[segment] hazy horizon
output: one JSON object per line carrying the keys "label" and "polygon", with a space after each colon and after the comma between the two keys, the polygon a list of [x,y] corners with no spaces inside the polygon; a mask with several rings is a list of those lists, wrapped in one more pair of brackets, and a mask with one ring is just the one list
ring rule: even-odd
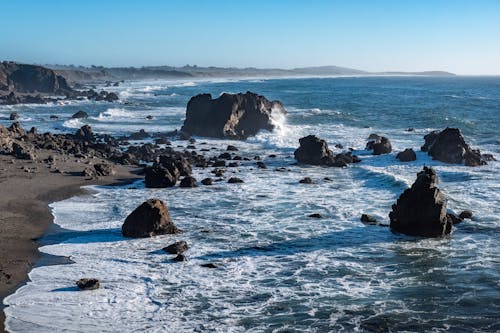
{"label": "hazy horizon", "polygon": [[445,71],[461,75],[500,75],[500,2],[489,0],[478,3],[459,0],[421,1],[414,3],[387,1],[372,2],[366,1],[343,2],[335,1],[317,1],[310,3],[303,1],[253,1],[249,3],[222,1],[206,2],[198,0],[186,1],[109,1],[102,3],[95,0],[80,2],[22,0],[2,3],[4,11],[3,26],[5,31],[15,30],[1,37],[0,59],[28,63],[116,67],[169,66],[181,67],[188,64],[202,67],[275,68],[287,69],[304,67],[337,66],[372,72],[401,71],[411,72],[430,71]]}

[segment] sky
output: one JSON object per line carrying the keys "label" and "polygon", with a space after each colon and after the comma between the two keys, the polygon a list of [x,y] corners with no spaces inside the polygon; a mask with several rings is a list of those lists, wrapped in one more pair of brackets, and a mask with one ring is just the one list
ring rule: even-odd
{"label": "sky", "polygon": [[333,65],[371,71],[409,71],[442,70],[465,75],[500,75],[500,0],[421,0],[417,1],[359,0],[231,0],[64,0],[0,0],[1,17],[0,22],[0,60],[10,60],[28,63],[118,66],[185,65],[234,67],[289,68],[312,66]]}

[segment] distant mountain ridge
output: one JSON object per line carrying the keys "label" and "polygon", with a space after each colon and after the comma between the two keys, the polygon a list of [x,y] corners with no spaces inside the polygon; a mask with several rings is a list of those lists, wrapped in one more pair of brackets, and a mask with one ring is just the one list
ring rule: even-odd
{"label": "distant mountain ridge", "polygon": [[97,80],[117,80],[134,79],[157,78],[191,78],[230,77],[297,77],[349,75],[419,75],[442,76],[452,76],[456,74],[443,71],[407,72],[369,72],[355,69],[336,66],[328,66],[308,67],[289,69],[280,69],[276,68],[264,69],[251,67],[243,68],[230,67],[226,68],[222,67],[205,67],[191,66],[187,65],[182,67],[164,66],[124,67],[109,67],[97,66],[85,67],[81,66],[77,67],[73,66],[57,65],[45,65],[70,81],[75,82]]}

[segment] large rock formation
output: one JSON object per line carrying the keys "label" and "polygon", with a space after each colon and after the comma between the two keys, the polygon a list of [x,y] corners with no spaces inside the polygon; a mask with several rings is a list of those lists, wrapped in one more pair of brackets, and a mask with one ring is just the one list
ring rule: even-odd
{"label": "large rock formation", "polygon": [[482,156],[479,150],[474,150],[466,143],[464,138],[458,128],[447,128],[438,133],[436,131],[432,132],[424,137],[425,143],[421,149],[428,152],[429,155],[433,157],[433,159],[452,164],[464,164],[467,166],[478,166],[487,164],[485,160]]}
{"label": "large rock formation", "polygon": [[0,90],[5,92],[32,93],[38,93],[59,94],[64,95],[74,92],[68,84],[65,78],[57,74],[52,70],[41,66],[24,64],[20,64],[13,62],[5,62],[0,63]]}
{"label": "large rock formation", "polygon": [[122,227],[122,232],[123,236],[128,237],[140,238],[141,237],[148,237],[165,234],[172,234],[180,232],[171,220],[168,209],[165,203],[159,199],[149,199],[134,210],[126,219]]}
{"label": "large rock formation", "polygon": [[278,101],[269,101],[265,97],[249,92],[246,93],[232,94],[225,93],[213,100],[211,94],[202,94],[192,97],[187,105],[186,118],[181,131],[189,134],[209,137],[222,138],[244,139],[248,137],[257,134],[261,129],[271,130],[275,127],[272,123],[272,113],[286,114],[286,112],[282,104]]}
{"label": "large rock formation", "polygon": [[413,236],[434,237],[442,237],[450,233],[452,228],[452,224],[447,217],[446,200],[445,195],[438,189],[438,178],[435,172],[432,168],[424,167],[422,171],[417,174],[417,178],[411,188],[405,190],[393,206],[389,215],[391,230]]}
{"label": "large rock formation", "polygon": [[297,160],[301,163],[315,165],[320,165],[341,167],[345,166],[349,163],[355,163],[361,161],[355,156],[350,153],[341,153],[334,156],[332,152],[328,147],[327,142],[313,135],[310,135],[299,139],[299,148],[295,150],[294,155]]}

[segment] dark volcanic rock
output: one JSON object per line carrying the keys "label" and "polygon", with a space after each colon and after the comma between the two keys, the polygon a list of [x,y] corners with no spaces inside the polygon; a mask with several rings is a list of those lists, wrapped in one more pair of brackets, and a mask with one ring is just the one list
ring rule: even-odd
{"label": "dark volcanic rock", "polygon": [[12,112],[9,116],[9,120],[13,120],[14,121],[19,119],[19,114],[16,112]]}
{"label": "dark volcanic rock", "polygon": [[186,113],[186,119],[181,131],[194,135],[221,138],[243,139],[256,134],[262,129],[271,130],[275,127],[272,123],[272,112],[283,114],[287,113],[279,101],[269,101],[265,97],[249,92],[248,93],[230,94],[225,93],[213,100],[211,94],[202,94],[192,97],[188,103]]}
{"label": "dark volcanic rock", "polygon": [[415,161],[416,159],[416,153],[412,150],[414,149],[408,148],[410,149],[406,149],[402,152],[399,152],[396,156],[396,158],[403,162]]}
{"label": "dark volcanic rock", "polygon": [[164,251],[171,254],[181,254],[185,252],[189,249],[188,244],[184,241],[178,241],[168,246],[163,248],[163,252]]}
{"label": "dark volcanic rock", "polygon": [[433,144],[435,140],[440,132],[441,131],[436,130],[434,131],[433,131],[424,136],[424,140],[425,142],[423,146],[421,146],[421,151],[427,152],[432,144]]}
{"label": "dark volcanic rock", "polygon": [[366,145],[366,150],[373,150],[373,155],[377,155],[386,154],[392,152],[392,146],[389,139],[387,137],[376,135],[378,134],[371,134],[368,139],[368,141]]}
{"label": "dark volcanic rock", "polygon": [[309,177],[306,177],[302,179],[299,182],[299,183],[304,184],[313,184],[313,180]]}
{"label": "dark volcanic rock", "polygon": [[171,187],[175,186],[180,176],[179,170],[175,167],[170,169],[170,170],[163,166],[156,163],[155,165],[145,168],[145,186],[148,188],[162,188]]}
{"label": "dark volcanic rock", "polygon": [[[476,166],[485,165],[486,161],[483,159],[479,150],[474,150],[466,143],[464,138],[458,128],[447,128],[435,135],[435,138],[434,135],[424,137],[426,142],[422,148],[428,148],[428,153],[433,159],[452,164],[464,164],[467,166]],[[433,137],[434,139],[431,144],[427,145]]]}
{"label": "dark volcanic rock", "polygon": [[126,219],[122,227],[122,234],[126,237],[150,237],[155,235],[170,234],[178,233],[179,231],[171,220],[168,209],[165,203],[159,199],[149,199],[134,210]]}
{"label": "dark volcanic rock", "polygon": [[308,216],[308,217],[313,218],[322,218],[322,215],[318,213],[313,213],[309,215]]}
{"label": "dark volcanic rock", "polygon": [[187,260],[186,256],[183,254],[179,254],[171,260],[174,260],[172,261],[178,262],[182,262]]}
{"label": "dark volcanic rock", "polygon": [[474,216],[473,215],[472,211],[468,210],[466,210],[462,211],[459,215],[459,218],[464,219],[470,219]]}
{"label": "dark volcanic rock", "polygon": [[302,163],[316,165],[330,165],[334,163],[334,159],[332,151],[328,149],[328,146],[325,140],[323,140],[313,135],[310,135],[299,139],[299,148],[295,150],[294,155],[297,160]]}
{"label": "dark volcanic rock", "polygon": [[185,176],[181,181],[179,186],[183,188],[190,188],[197,187],[197,180],[193,177],[189,176]]}
{"label": "dark volcanic rock", "polygon": [[114,175],[116,172],[112,165],[113,164],[105,163],[98,163],[94,164],[94,169],[97,176],[105,176]]}
{"label": "dark volcanic rock", "polygon": [[76,280],[76,284],[80,290],[95,290],[99,288],[100,286],[99,280],[94,278],[83,278],[77,281]]}
{"label": "dark volcanic rock", "polygon": [[447,216],[446,214],[449,223],[452,223],[450,224],[455,225],[460,223],[464,220],[463,219],[456,215],[451,213],[447,213]]}
{"label": "dark volcanic rock", "polygon": [[213,185],[213,179],[211,178],[206,178],[204,179],[200,182],[204,185]]}
{"label": "dark volcanic rock", "polygon": [[88,118],[88,114],[84,111],[80,111],[76,112],[76,113],[72,115],[72,118],[79,119],[83,119]]}
{"label": "dark volcanic rock", "polygon": [[424,167],[422,171],[417,174],[417,178],[413,185],[408,189],[404,191],[397,201],[397,203],[392,206],[392,210],[389,215],[391,230],[413,236],[436,237],[443,237],[451,232],[452,226],[447,217],[446,204],[446,200],[444,195],[437,186],[438,182],[438,178],[435,172],[432,168]]}
{"label": "dark volcanic rock", "polygon": [[238,148],[236,146],[232,145],[228,145],[226,149],[228,151],[238,151]]}
{"label": "dark volcanic rock", "polygon": [[75,139],[79,140],[88,141],[90,142],[95,140],[95,137],[91,128],[89,125],[85,125],[76,131],[75,135]]}
{"label": "dark volcanic rock", "polygon": [[376,224],[377,222],[376,218],[370,215],[366,214],[362,214],[360,219],[361,221],[362,222],[366,224]]}
{"label": "dark volcanic rock", "polygon": [[241,179],[237,177],[231,177],[230,179],[229,177],[228,183],[243,183],[245,182]]}

